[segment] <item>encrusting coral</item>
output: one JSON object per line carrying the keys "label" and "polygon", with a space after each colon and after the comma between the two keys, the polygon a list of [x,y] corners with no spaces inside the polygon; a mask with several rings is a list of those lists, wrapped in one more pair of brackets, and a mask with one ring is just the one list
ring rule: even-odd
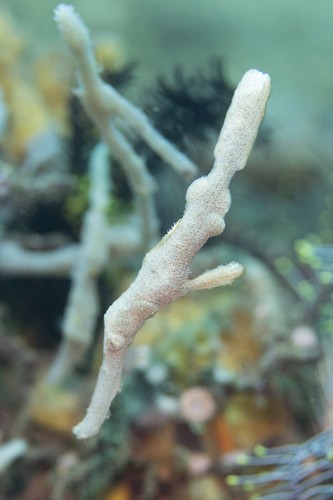
{"label": "encrusting coral", "polygon": [[[263,116],[270,89],[270,78],[256,70],[251,70],[245,74],[236,91],[215,150],[215,164],[210,174],[197,180],[190,185],[186,195],[186,205],[184,215],[169,232],[145,257],[139,274],[128,290],[111,305],[105,316],[104,358],[91,404],[83,421],[73,429],[78,438],[87,438],[97,433],[108,413],[111,402],[119,390],[124,356],[135,335],[145,321],[166,305],[189,292],[229,284],[244,273],[243,267],[236,263],[218,267],[195,278],[190,277],[192,259],[210,237],[220,234],[224,228],[224,217],[230,205],[229,183],[235,172],[245,166]],[[129,148],[127,141],[115,128],[110,120],[111,116],[116,114],[128,120],[149,144],[177,168],[193,170],[179,153],[170,148],[169,144],[152,129],[144,116],[99,79],[92,53],[88,31],[72,6],[61,4],[56,8],[55,17],[60,33],[74,56],[78,65],[81,87],[78,92],[90,115],[99,125],[103,138],[116,156],[124,161],[134,158],[135,175],[140,175],[141,190],[149,191],[150,179],[143,175],[142,164]]]}

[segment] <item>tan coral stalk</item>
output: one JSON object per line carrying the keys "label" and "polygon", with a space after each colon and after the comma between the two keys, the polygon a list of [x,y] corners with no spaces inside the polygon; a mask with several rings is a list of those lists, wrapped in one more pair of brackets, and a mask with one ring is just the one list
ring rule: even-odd
{"label": "tan coral stalk", "polygon": [[229,184],[234,173],[244,167],[257,134],[258,128],[263,117],[270,90],[270,77],[256,70],[250,70],[244,76],[236,90],[215,150],[215,164],[210,174],[193,182],[187,190],[184,215],[167,234],[146,256],[137,277],[128,290],[119,297],[110,307],[105,315],[104,356],[93,398],[83,421],[74,428],[74,432],[78,438],[86,438],[96,434],[107,416],[111,402],[119,390],[123,363],[126,352],[134,337],[145,321],[162,308],[190,291],[230,284],[243,273],[243,268],[240,264],[234,263],[211,270],[194,279],[189,276],[192,259],[210,237],[222,233],[224,226],[224,217],[230,206]]}

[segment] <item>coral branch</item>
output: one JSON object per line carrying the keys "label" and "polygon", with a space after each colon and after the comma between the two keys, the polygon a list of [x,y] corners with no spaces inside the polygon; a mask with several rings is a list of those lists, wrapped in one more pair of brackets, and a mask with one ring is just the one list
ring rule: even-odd
{"label": "coral branch", "polygon": [[105,144],[101,143],[96,145],[91,155],[89,170],[89,176],[91,184],[90,193],[90,206],[83,220],[80,251],[72,271],[72,284],[62,326],[63,336],[62,345],[51,368],[48,378],[50,383],[57,383],[64,378],[76,363],[76,361],[81,359],[84,352],[91,342],[99,309],[98,304],[97,277],[106,264],[108,257],[108,247],[107,232],[108,226],[106,214],[110,192],[109,181],[108,149]]}
{"label": "coral branch", "polygon": [[239,263],[233,262],[225,266],[221,265],[213,269],[205,272],[196,278],[194,279],[189,279],[187,283],[187,292],[200,290],[209,289],[224,285],[231,284],[243,274],[244,274],[245,270]]}
{"label": "coral branch", "polygon": [[270,81],[269,76],[255,70],[250,70],[244,76],[236,90],[215,150],[215,164],[209,175],[196,180],[188,187],[184,215],[167,234],[146,256],[137,277],[128,290],[113,303],[105,314],[104,358],[91,404],[83,421],[74,428],[74,432],[78,438],[86,438],[96,434],[107,415],[113,398],[119,390],[123,359],[127,348],[144,322],[162,308],[185,294],[190,290],[209,287],[231,282],[242,273],[242,267],[235,263],[207,272],[192,281],[190,277],[192,259],[210,237],[220,234],[224,228],[224,217],[230,206],[229,182],[236,171],[243,168],[250,152],[263,116],[270,89]]}
{"label": "coral branch", "polygon": [[98,71],[87,29],[81,19],[72,6],[61,4],[55,9],[55,19],[62,37],[74,56],[78,67],[82,86],[78,91],[87,107],[91,110],[91,114],[103,129],[111,115],[117,115],[127,121],[133,128],[147,143],[150,147],[178,172],[186,178],[192,178],[197,172],[197,167],[184,155],[177,150],[171,143],[158,133],[150,123],[145,114],[125,99],[112,87],[106,84],[99,78]]}
{"label": "coral branch", "polygon": [[156,240],[158,224],[153,200],[154,182],[143,160],[135,151],[122,132],[116,128],[113,119],[117,117],[121,118],[161,157],[186,179],[192,179],[197,172],[197,167],[183,154],[155,130],[144,113],[124,98],[110,85],[103,82],[99,75],[88,31],[83,22],[72,6],[61,4],[55,9],[55,18],[60,34],[74,57],[78,70],[80,86],[76,91],[90,117],[100,130],[102,137],[124,169],[135,198],[138,212],[141,219],[143,241],[147,250]]}
{"label": "coral branch", "polygon": [[[0,245],[0,273],[6,275],[19,276],[67,276],[71,271],[78,259],[81,249],[81,244],[73,244],[50,251],[33,251],[22,248],[19,243],[13,240],[1,240]],[[124,258],[135,255],[139,252],[141,239],[135,219],[132,223],[116,226],[108,226],[107,231],[108,251],[110,256]]]}

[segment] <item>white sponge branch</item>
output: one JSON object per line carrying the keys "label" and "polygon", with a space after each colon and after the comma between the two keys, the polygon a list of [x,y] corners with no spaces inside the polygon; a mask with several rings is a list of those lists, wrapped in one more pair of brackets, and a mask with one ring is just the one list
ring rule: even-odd
{"label": "white sponge branch", "polygon": [[82,20],[71,5],[59,4],[55,10],[55,18],[60,34],[74,56],[77,64],[82,87],[78,90],[83,100],[90,109],[92,114],[100,116],[99,122],[102,123],[102,117],[107,119],[112,115],[121,117],[135,130],[150,147],[178,172],[186,178],[192,178],[197,172],[197,167],[183,154],[177,150],[175,146],[158,133],[151,124],[144,113],[124,98],[111,86],[105,83],[100,79],[88,31]]}
{"label": "white sponge branch", "polygon": [[153,198],[153,193],[155,188],[154,181],[146,166],[143,158],[138,155],[123,133],[115,124],[115,118],[120,118],[128,125],[162,158],[187,180],[192,179],[198,172],[197,167],[182,153],[156,130],[149,121],[145,114],[119,94],[110,84],[106,84],[100,77],[88,30],[80,17],[71,5],[59,4],[55,10],[55,18],[60,34],[73,56],[78,70],[79,86],[75,93],[80,99],[90,117],[100,130],[103,139],[111,150],[113,155],[122,165],[135,198],[137,209],[140,216],[142,228],[142,238],[146,248],[150,248],[152,244],[156,242],[158,223]]}
{"label": "white sponge branch", "polygon": [[232,262],[227,265],[221,265],[211,270],[205,272],[196,278],[188,280],[187,285],[187,292],[208,289],[231,284],[246,272],[243,266],[236,262]]}
{"label": "white sponge branch", "polygon": [[72,281],[62,327],[63,339],[60,348],[48,374],[48,382],[52,384],[58,383],[66,377],[76,363],[81,360],[87,348],[91,343],[99,311],[97,279],[109,258],[107,209],[109,201],[110,193],[108,150],[104,143],[99,143],[93,149],[89,164],[90,194],[89,208],[84,216],[81,233],[81,243],[79,251],[71,272]]}
{"label": "white sponge branch", "polygon": [[184,215],[165,236],[145,257],[140,271],[132,285],[110,307],[105,315],[104,356],[93,398],[85,418],[73,430],[78,438],[85,438],[95,435],[108,414],[112,400],[119,390],[124,356],[135,335],[147,319],[151,317],[160,309],[192,290],[208,288],[233,282],[243,271],[242,266],[233,262],[227,266],[219,266],[215,270],[206,272],[194,280],[190,277],[192,259],[210,237],[222,233],[224,226],[224,218],[230,206],[229,183],[235,172],[244,167],[265,111],[266,104],[270,91],[270,77],[256,70],[250,70],[244,76],[236,90],[215,150],[215,164],[209,175],[198,179],[191,184],[187,191]]}

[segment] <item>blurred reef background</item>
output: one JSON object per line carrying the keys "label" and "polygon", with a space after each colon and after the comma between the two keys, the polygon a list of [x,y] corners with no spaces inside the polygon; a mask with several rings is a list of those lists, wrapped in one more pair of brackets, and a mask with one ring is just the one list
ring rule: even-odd
{"label": "blurred reef background", "polygon": [[[271,75],[273,88],[266,115],[247,167],[231,183],[232,204],[222,236],[211,240],[192,265],[194,274],[234,259],[246,266],[247,274],[231,287],[189,295],[162,311],[142,328],[128,355],[122,390],[100,435],[84,443],[76,441],[70,430],[82,417],[89,402],[101,357],[103,312],[133,280],[146,250],[138,231],[133,191],[119,164],[107,157],[112,172],[108,180],[112,186],[106,209],[106,222],[113,240],[108,261],[95,277],[94,292],[98,305],[91,339],[78,347],[73,366],[55,382],[50,374],[61,348],[73,280],[75,253],[84,238],[85,216],[89,211],[93,181],[88,169],[100,136],[71,90],[75,85],[74,64],[58,35],[53,18],[56,1],[10,0],[0,2],[0,498],[15,500],[239,500],[255,498],[314,499],[333,498],[332,430],[333,380],[333,126],[332,1],[238,0],[78,0],[72,2],[89,28],[103,78],[147,114],[154,126],[207,174],[212,166],[214,146],[236,85],[246,70],[255,67]],[[162,236],[183,213],[186,184],[124,124],[121,129],[146,163],[156,182],[157,233]],[[52,264],[52,255],[61,256],[62,266]],[[85,318],[85,305],[77,314]]]}

